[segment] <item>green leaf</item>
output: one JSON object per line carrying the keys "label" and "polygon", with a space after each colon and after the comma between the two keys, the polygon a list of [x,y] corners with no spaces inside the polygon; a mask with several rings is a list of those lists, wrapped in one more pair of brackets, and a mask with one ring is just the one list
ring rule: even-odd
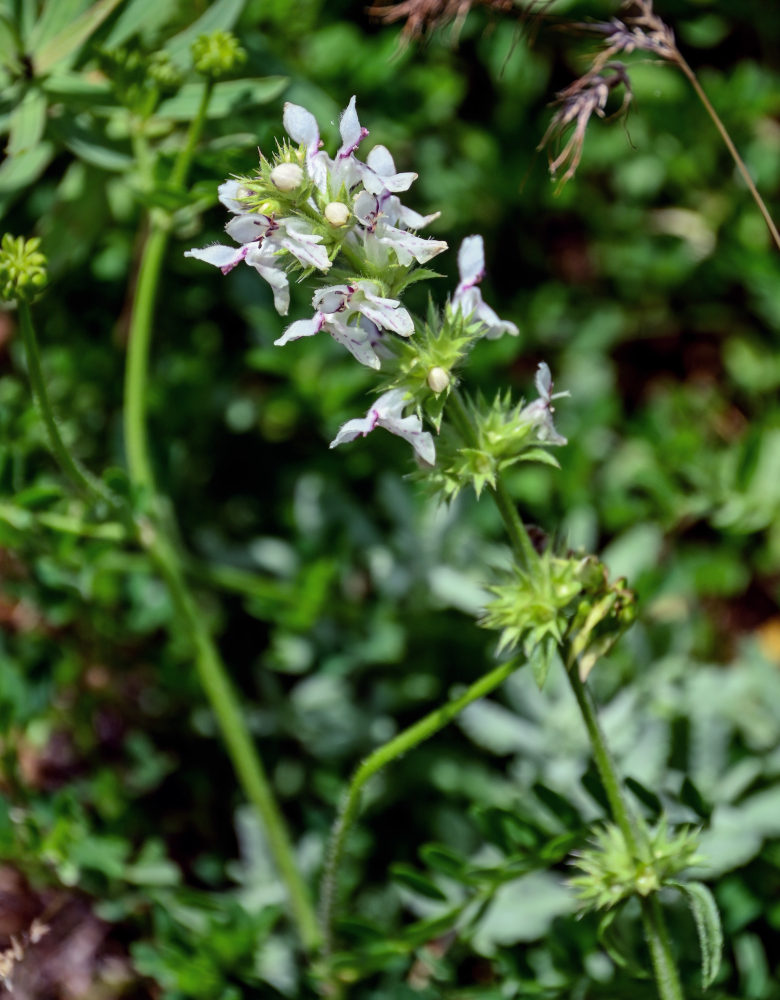
{"label": "green leaf", "polygon": [[33,149],[39,142],[43,135],[46,123],[47,102],[44,94],[34,87],[29,89],[22,100],[12,113],[10,123],[9,138],[6,153],[10,156],[16,156]]}
{"label": "green leaf", "polygon": [[41,49],[45,44],[57,36],[82,14],[88,0],[50,0],[42,4],[42,10],[33,28],[27,41],[27,49],[31,52]]}
{"label": "green leaf", "polygon": [[564,797],[541,783],[537,782],[533,786],[533,790],[536,796],[553,815],[557,817],[563,826],[568,829],[581,827],[583,822],[579,811]]}
{"label": "green leaf", "polygon": [[37,51],[32,52],[36,74],[45,74],[58,63],[77,51],[80,46],[87,40],[122,0],[99,0],[93,6],[74,21],[63,28],[61,32],[47,42]]}
{"label": "green leaf", "polygon": [[184,66],[190,66],[192,62],[190,47],[193,41],[202,34],[206,34],[219,30],[229,30],[234,26],[244,7],[245,0],[216,0],[216,2],[210,3],[202,15],[188,27],[166,42],[165,48],[173,60]]}
{"label": "green leaf", "polygon": [[422,859],[427,866],[451,878],[463,881],[466,865],[466,860],[456,852],[442,845],[436,844],[426,844],[421,847],[419,852]]}
{"label": "green leaf", "polygon": [[625,785],[648,810],[654,822],[659,816],[663,809],[662,803],[658,796],[635,779],[628,776],[625,780]]}
{"label": "green leaf", "polygon": [[696,786],[690,778],[686,776],[682,784],[680,792],[680,798],[682,802],[688,806],[702,818],[709,819],[712,812],[712,808],[704,799]]}
{"label": "green leaf", "polygon": [[43,142],[15,156],[9,156],[0,166],[0,194],[4,194],[17,191],[35,183],[48,165],[54,154],[54,148],[52,144],[47,142]]}
{"label": "green leaf", "polygon": [[4,16],[0,15],[0,66],[15,72],[18,68],[20,49],[20,43],[16,29],[12,22]]}
{"label": "green leaf", "polygon": [[720,966],[723,947],[723,935],[719,912],[714,898],[708,887],[699,882],[668,882],[670,886],[678,889],[686,898],[695,921],[701,950],[701,964],[703,988],[707,989],[715,980]]}
{"label": "green leaf", "polygon": [[53,122],[51,130],[76,157],[103,170],[122,172],[130,169],[134,164],[134,160],[120,145],[107,143],[101,131],[80,125],[71,120],[60,119]]}
{"label": "green leaf", "polygon": [[[288,81],[286,77],[274,76],[262,78],[218,82],[214,87],[207,114],[207,118],[221,118],[233,111],[243,108],[247,108],[274,100],[286,87]],[[197,112],[203,93],[203,83],[192,83],[184,85],[176,95],[161,103],[155,117],[177,121],[190,121]]]}
{"label": "green leaf", "polygon": [[115,103],[111,90],[111,86],[108,80],[92,79],[78,73],[60,72],[47,77],[41,82],[41,89],[55,99],[61,99],[69,103],[79,101],[86,103],[91,109],[97,104],[104,106],[109,106]]}
{"label": "green leaf", "polygon": [[108,49],[113,49],[121,46],[136,34],[145,33],[166,22],[176,10],[178,5],[174,0],[130,0],[123,8],[106,39],[105,44]]}
{"label": "green leaf", "polygon": [[407,889],[427,898],[439,901],[446,901],[447,897],[431,880],[421,874],[409,865],[398,863],[391,866],[390,873],[392,879]]}

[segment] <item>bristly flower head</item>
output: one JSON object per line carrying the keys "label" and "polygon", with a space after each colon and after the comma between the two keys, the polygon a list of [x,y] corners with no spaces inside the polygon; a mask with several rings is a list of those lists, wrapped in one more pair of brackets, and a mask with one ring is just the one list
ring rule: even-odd
{"label": "bristly flower head", "polygon": [[568,396],[568,392],[552,394],[552,381],[549,367],[544,362],[538,367],[535,382],[540,397],[525,406],[522,401],[513,406],[508,394],[500,394],[489,404],[480,398],[468,404],[473,429],[473,441],[462,441],[451,433],[445,438],[440,453],[440,463],[430,483],[447,499],[453,499],[466,485],[472,485],[478,496],[486,486],[495,487],[498,475],[504,470],[519,462],[536,461],[558,467],[558,462],[546,449],[550,446],[566,445],[566,439],[558,433],[553,423],[553,399]]}
{"label": "bristly flower head", "polygon": [[671,883],[684,870],[702,862],[702,857],[698,855],[698,831],[687,826],[675,831],[669,831],[666,819],[662,817],[657,826],[646,830],[646,844],[639,857],[632,851],[620,829],[610,822],[595,830],[591,845],[576,856],[574,865],[581,872],[570,880],[576,891],[582,908],[586,910],[609,909],[634,895],[645,897]]}

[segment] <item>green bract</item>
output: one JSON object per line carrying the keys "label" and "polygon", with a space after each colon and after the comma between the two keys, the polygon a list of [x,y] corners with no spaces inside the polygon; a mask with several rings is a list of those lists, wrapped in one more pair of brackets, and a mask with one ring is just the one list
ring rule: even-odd
{"label": "green bract", "polygon": [[670,832],[666,819],[662,817],[657,826],[646,830],[646,842],[638,852],[632,851],[620,829],[614,824],[608,823],[593,832],[592,846],[579,853],[575,863],[581,873],[570,879],[584,910],[608,909],[634,895],[645,897],[667,885],[684,870],[702,861],[697,853],[699,835],[697,830],[686,827]]}
{"label": "green bract", "polygon": [[543,685],[556,649],[564,646],[566,665],[570,669],[577,663],[581,678],[586,677],[598,657],[604,654],[635,617],[634,594],[626,588],[624,580],[609,584],[606,568],[593,556],[556,556],[549,548],[539,555],[529,574],[516,568],[509,582],[489,588],[497,597],[486,608],[480,623],[483,627],[501,631],[498,650],[503,654],[520,647],[529,659],[539,686]]}
{"label": "green bract", "polygon": [[0,244],[0,294],[5,301],[12,301],[16,299],[31,301],[47,282],[46,257],[38,250],[41,241],[37,238],[14,237],[5,233]]}

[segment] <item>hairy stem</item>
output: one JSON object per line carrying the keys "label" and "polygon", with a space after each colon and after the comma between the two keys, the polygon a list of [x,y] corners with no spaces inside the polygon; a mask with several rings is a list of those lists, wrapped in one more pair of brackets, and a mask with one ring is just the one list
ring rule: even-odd
{"label": "hairy stem", "polygon": [[673,60],[689,81],[698,97],[722,138],[766,224],[777,248],[780,249],[780,233],[770,213],[729,133],[717,112],[704,91],[695,73],[679,51],[675,51]]}
{"label": "hairy stem", "polygon": [[436,709],[370,754],[356,769],[343,800],[330,837],[321,891],[321,920],[326,953],[332,949],[333,930],[339,870],[346,838],[359,813],[363,788],[370,779],[390,763],[432,736],[446,726],[468,705],[493,691],[521,666],[522,661],[514,659],[497,667],[474,682],[462,694]]}
{"label": "hairy stem", "polygon": [[663,914],[657,893],[641,900],[643,925],[651,956],[652,963],[660,1000],[684,1000],[684,997]]}
{"label": "hairy stem", "polygon": [[[220,733],[246,796],[256,810],[278,870],[288,894],[292,915],[305,950],[315,950],[319,942],[319,926],[309,894],[295,860],[290,838],[220,654],[187,583],[183,560],[173,540],[175,529],[171,516],[162,519],[149,452],[146,413],[149,361],[153,323],[162,265],[169,237],[169,223],[161,213],[151,213],[131,316],[125,386],[124,430],[130,480],[139,492],[154,501],[152,520],[142,526],[141,539],[170,589],[181,629],[191,639],[199,678],[218,722]],[[180,189],[184,186],[191,161],[204,124],[213,84],[206,82],[199,109],[192,122],[184,146],[175,163],[171,177],[171,186]]]}

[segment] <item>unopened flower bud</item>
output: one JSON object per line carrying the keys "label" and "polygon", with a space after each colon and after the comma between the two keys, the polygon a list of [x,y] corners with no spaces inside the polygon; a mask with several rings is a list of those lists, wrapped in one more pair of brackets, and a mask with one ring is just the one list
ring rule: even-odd
{"label": "unopened flower bud", "polygon": [[325,218],[330,225],[335,228],[340,228],[346,225],[350,215],[350,211],[347,205],[341,202],[335,201],[329,203],[324,210],[324,214]]}
{"label": "unopened flower bud", "polygon": [[283,192],[289,192],[294,190],[300,186],[304,178],[304,173],[302,167],[295,163],[287,162],[283,162],[274,167],[270,174],[271,181],[277,189]]}
{"label": "unopened flower bud", "polygon": [[22,237],[14,237],[5,233],[0,244],[0,299],[9,301],[16,299],[30,301],[45,284],[47,279],[46,258],[39,250],[40,238],[26,240]]}
{"label": "unopened flower bud", "polygon": [[247,60],[246,53],[239,43],[237,38],[229,31],[218,30],[198,36],[191,45],[194,66],[197,72],[213,79],[217,79],[232,71]]}
{"label": "unopened flower bud", "polygon": [[427,377],[427,382],[430,388],[434,393],[438,394],[445,390],[450,384],[450,375],[446,370],[439,366],[435,366],[429,370]]}

